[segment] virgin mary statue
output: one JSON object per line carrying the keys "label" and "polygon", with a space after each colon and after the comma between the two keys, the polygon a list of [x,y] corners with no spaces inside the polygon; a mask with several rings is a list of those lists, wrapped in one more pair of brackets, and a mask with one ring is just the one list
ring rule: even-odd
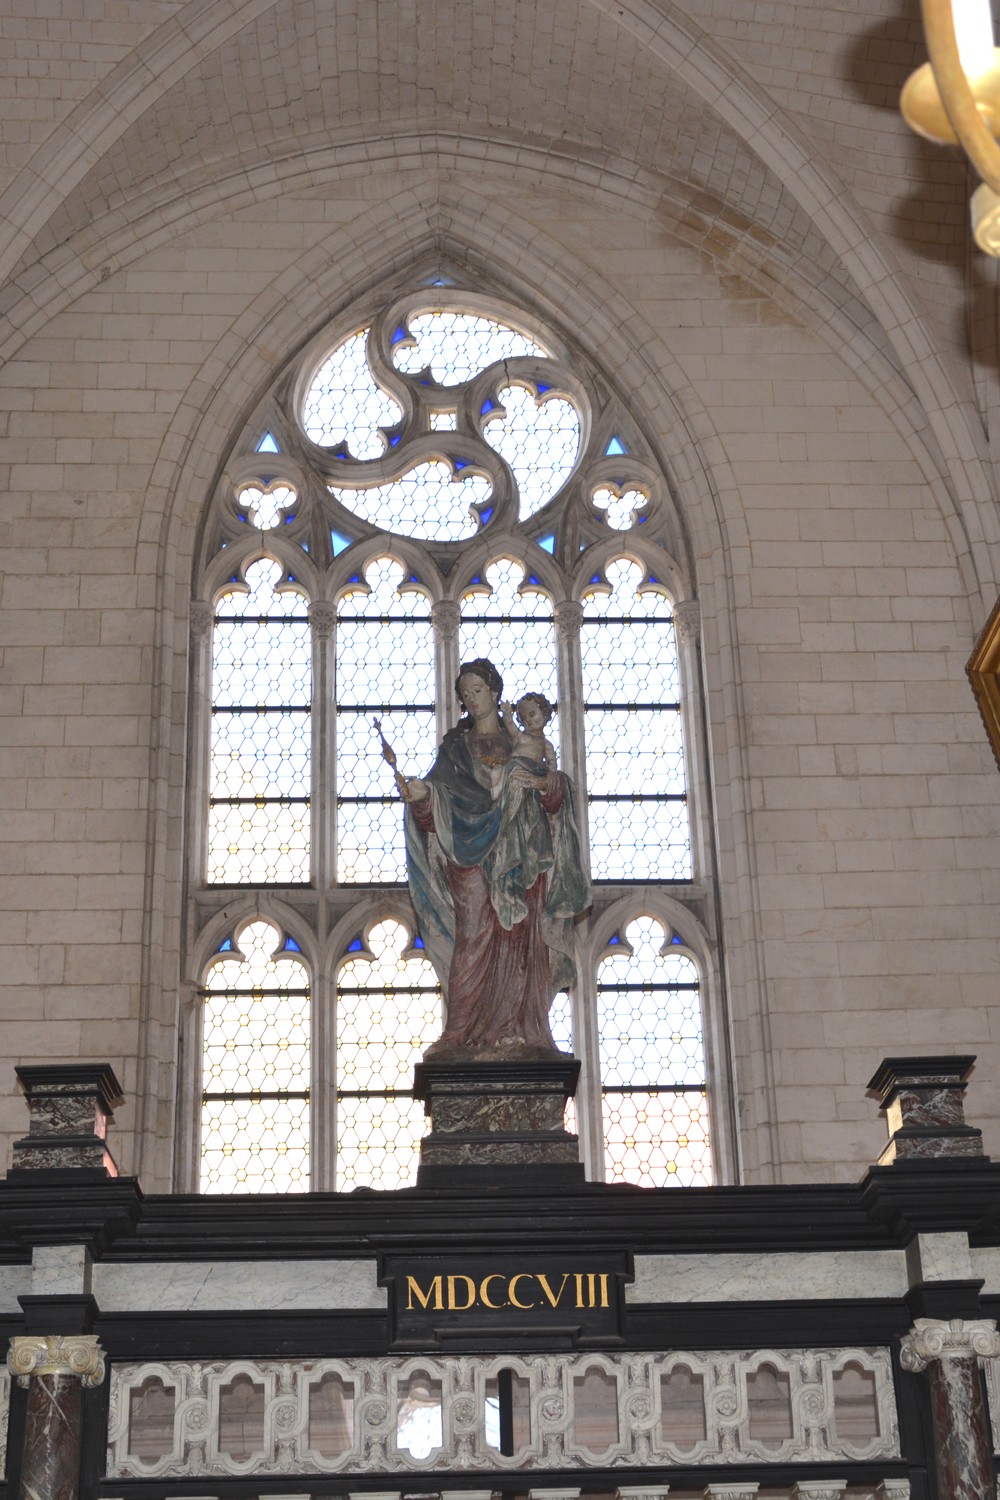
{"label": "virgin mary statue", "polygon": [[554,995],[574,982],[572,921],[590,905],[590,893],[582,866],[571,784],[566,775],[527,755],[499,718],[502,678],[491,661],[479,659],[462,665],[455,687],[465,715],[445,736],[430,774],[407,783],[406,840],[409,886],[425,947],[443,987],[447,1016],[445,1031],[428,1055],[483,1053],[551,1056],[555,1049],[547,1019]]}

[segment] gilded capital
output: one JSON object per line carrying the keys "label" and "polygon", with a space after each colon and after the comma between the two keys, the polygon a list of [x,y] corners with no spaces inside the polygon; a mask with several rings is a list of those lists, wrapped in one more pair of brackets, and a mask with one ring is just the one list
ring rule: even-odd
{"label": "gilded capital", "polygon": [[44,1336],[25,1335],[14,1337],[11,1341],[7,1357],[8,1368],[22,1386],[27,1386],[32,1376],[47,1375],[73,1376],[82,1380],[83,1385],[90,1387],[98,1386],[103,1382],[105,1370],[104,1355],[96,1335]]}
{"label": "gilded capital", "polygon": [[1000,1339],[995,1320],[951,1320],[917,1319],[913,1329],[902,1340],[900,1361],[903,1368],[912,1372],[921,1372],[931,1360],[954,1358],[976,1358],[980,1362],[1000,1356]]}
{"label": "gilded capital", "polygon": [[336,618],[336,608],[331,602],[322,600],[313,600],[308,607],[308,615],[314,634],[322,638],[329,638],[333,634]]}

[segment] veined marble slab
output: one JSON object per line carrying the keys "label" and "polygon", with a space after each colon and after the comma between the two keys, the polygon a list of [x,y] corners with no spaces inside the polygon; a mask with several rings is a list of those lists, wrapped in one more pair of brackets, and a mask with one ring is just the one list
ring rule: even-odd
{"label": "veined marble slab", "polygon": [[908,1289],[905,1254],[902,1250],[880,1251],[679,1255],[635,1255],[635,1282],[626,1288],[627,1303],[759,1301],[785,1301],[848,1298],[904,1297]]}
{"label": "veined marble slab", "polygon": [[970,1254],[973,1276],[985,1280],[983,1291],[987,1295],[995,1295],[1000,1293],[1000,1247],[970,1248]]}
{"label": "veined marble slab", "polygon": [[315,1261],[120,1263],[105,1262],[93,1266],[93,1293],[102,1312],[175,1311],[243,1311],[252,1306],[256,1310],[385,1310],[388,1292],[377,1285],[377,1264],[374,1258],[363,1261]]}
{"label": "veined marble slab", "polygon": [[0,1266],[0,1314],[12,1313],[19,1316],[23,1313],[17,1298],[21,1295],[28,1295],[31,1290],[31,1266]]}

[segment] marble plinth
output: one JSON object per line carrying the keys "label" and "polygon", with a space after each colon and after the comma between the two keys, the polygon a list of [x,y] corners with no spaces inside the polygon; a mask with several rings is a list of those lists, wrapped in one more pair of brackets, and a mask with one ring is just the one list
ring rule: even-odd
{"label": "marble plinth", "polygon": [[563,1120],[565,1103],[575,1092],[580,1065],[575,1058],[559,1053],[521,1058],[479,1052],[430,1057],[415,1067],[414,1095],[423,1100],[431,1128],[422,1141],[418,1186],[509,1186],[511,1180],[574,1184],[584,1181],[577,1137],[565,1131]]}
{"label": "marble plinth", "polygon": [[86,1172],[103,1177],[116,1176],[119,1171],[105,1141],[108,1123],[113,1120],[112,1110],[123,1101],[122,1091],[111,1068],[107,1064],[27,1065],[16,1069],[18,1080],[27,1096],[29,1115],[29,1136],[14,1142],[12,1176],[21,1173]]}
{"label": "marble plinth", "polygon": [[885,1059],[869,1083],[869,1090],[878,1095],[887,1120],[890,1138],[878,1161],[880,1166],[911,1162],[936,1161],[946,1158],[983,1158],[981,1131],[965,1124],[963,1097],[967,1078],[975,1061],[973,1056],[930,1056],[910,1058],[894,1057]]}

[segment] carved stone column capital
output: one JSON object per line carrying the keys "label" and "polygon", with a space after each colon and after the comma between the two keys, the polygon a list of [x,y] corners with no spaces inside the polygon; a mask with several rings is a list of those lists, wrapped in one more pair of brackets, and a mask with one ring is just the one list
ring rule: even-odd
{"label": "carved stone column capital", "polygon": [[558,638],[562,643],[571,644],[579,641],[583,619],[583,605],[577,600],[564,600],[555,604],[553,613]]}
{"label": "carved stone column capital", "polygon": [[336,619],[336,608],[331,602],[323,600],[313,600],[308,607],[308,615],[314,634],[321,638],[331,638],[333,633]]}
{"label": "carved stone column capital", "polygon": [[451,643],[457,640],[460,623],[460,609],[456,600],[438,600],[431,606],[431,618],[433,628],[438,639],[445,642]]}
{"label": "carved stone column capital", "polygon": [[875,1492],[875,1500],[909,1500],[911,1493],[910,1481],[906,1479],[884,1479],[877,1485]]}
{"label": "carved stone column capital", "polygon": [[103,1382],[105,1370],[104,1355],[96,1335],[45,1336],[23,1335],[12,1338],[8,1351],[7,1362],[10,1372],[17,1377],[19,1384],[26,1387],[33,1376],[53,1375],[78,1377],[84,1386],[97,1387]]}
{"label": "carved stone column capital", "polygon": [[912,1372],[924,1371],[932,1360],[975,1358],[981,1362],[1000,1356],[1000,1339],[995,1320],[951,1320],[917,1319],[912,1331],[902,1339],[900,1361],[903,1368]]}
{"label": "carved stone column capital", "polygon": [[696,599],[676,603],[673,608],[673,620],[678,641],[686,645],[696,645],[700,638],[700,606]]}
{"label": "carved stone column capital", "polygon": [[210,638],[214,617],[214,608],[208,601],[196,600],[191,603],[189,620],[192,639],[199,643],[205,642]]}

